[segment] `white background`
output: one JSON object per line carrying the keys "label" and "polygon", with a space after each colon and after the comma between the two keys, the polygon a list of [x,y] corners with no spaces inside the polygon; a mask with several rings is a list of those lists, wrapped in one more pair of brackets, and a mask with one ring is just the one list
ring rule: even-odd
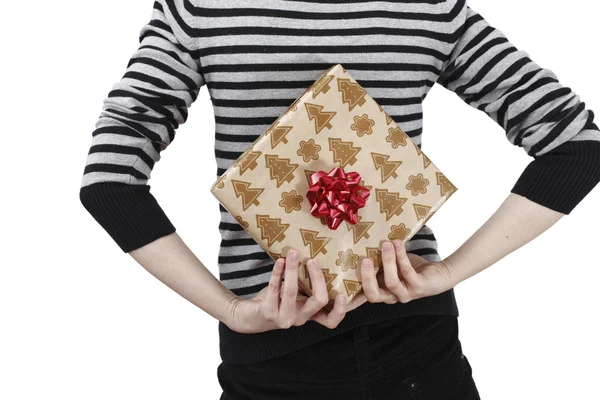
{"label": "white background", "polygon": [[[5,2],[0,27],[3,53],[1,67],[2,90],[1,225],[3,236],[0,246],[0,399],[218,399],[221,391],[215,374],[219,359],[217,322],[156,280],[117,246],[80,204],[78,194],[84,163],[103,98],[125,71],[127,61],[137,47],[139,30],[149,19],[153,0],[107,0],[101,1]],[[455,288],[460,310],[460,337],[484,400],[525,399],[600,399],[597,383],[600,353],[598,314],[600,191],[597,187],[576,209],[539,238]],[[531,158],[508,142],[502,129],[483,113],[470,107],[437,84],[426,99],[423,150],[452,177],[459,190],[429,224],[435,231],[443,258],[461,245],[500,205]],[[554,3],[540,0],[471,0],[469,4],[540,65],[554,71],[565,86],[571,87],[592,110],[600,112],[598,73],[599,5],[587,0]],[[217,173],[213,152],[214,115],[205,86],[174,142],[154,169],[151,189],[185,241],[215,275],[219,241],[218,204],[208,191]]]}

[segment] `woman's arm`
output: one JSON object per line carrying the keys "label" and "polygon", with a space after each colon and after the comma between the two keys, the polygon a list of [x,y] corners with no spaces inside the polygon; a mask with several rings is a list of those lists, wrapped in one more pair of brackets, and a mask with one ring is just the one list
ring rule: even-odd
{"label": "woman's arm", "polygon": [[396,240],[387,248],[383,245],[382,250],[383,274],[376,275],[371,259],[363,259],[361,266],[364,292],[350,302],[349,309],[355,308],[367,301],[394,303],[399,301],[404,303],[423,297],[436,295],[452,288],[461,282],[491,266],[501,259],[540,235],[558,221],[564,214],[543,206],[515,193],[510,193],[494,214],[469,238],[455,251],[440,262],[430,262],[415,254],[407,253],[402,241]]}
{"label": "woman's arm", "polygon": [[531,60],[526,52],[515,47],[500,30],[494,27],[476,11],[467,5],[459,36],[441,72],[438,83],[457,94],[467,104],[484,112],[505,130],[507,138],[513,145],[523,148],[533,159],[516,181],[510,194],[495,213],[461,246],[444,260],[452,266],[453,280],[457,283],[488,267],[541,234],[565,215],[569,214],[575,207],[600,181],[600,131],[594,122],[594,114],[571,89],[562,85],[554,73]]}
{"label": "woman's arm", "polygon": [[197,53],[188,44],[192,42],[177,22],[181,1],[156,0],[153,5],[150,21],[139,31],[139,46],[132,55],[121,79],[115,83],[103,102],[103,106],[93,134],[80,191],[81,203],[113,239],[123,252],[128,253],[141,265],[153,275],[187,299],[221,321],[228,322],[228,305],[236,295],[221,284],[200,262],[176,232],[175,228],[150,190],[151,174],[162,153],[173,143],[178,127],[186,122],[189,108],[197,98],[201,87],[205,85]]}
{"label": "woman's arm", "polygon": [[537,237],[557,222],[564,214],[540,205],[524,197],[511,192],[494,214],[469,238],[456,250],[443,260],[450,269],[450,282],[448,286],[452,287],[464,280],[482,271]]}
{"label": "woman's arm", "polygon": [[[309,298],[299,293],[298,278],[298,252],[288,251],[285,259],[281,258],[275,263],[268,286],[262,289],[254,298],[245,300],[236,295],[224,286],[199,260],[175,231],[174,232],[128,253],[151,274],[184,298],[223,323],[231,329],[241,333],[254,333],[302,325],[309,320],[313,320],[331,329],[335,328],[343,319],[347,311],[345,294],[338,295],[330,312],[322,310],[329,300],[323,273],[316,263],[309,264],[309,273],[314,286],[314,292]],[[284,270],[286,279],[282,281]]]}
{"label": "woman's arm", "polygon": [[496,212],[462,245],[453,253],[440,262],[431,263],[416,255],[407,253],[402,242],[397,240],[387,251],[382,245],[383,274],[375,275],[373,266],[369,259],[363,259],[362,274],[365,295],[351,302],[350,307],[366,300],[373,302],[404,302],[440,293],[488,267],[541,234],[565,215],[569,214],[600,181],[600,130],[594,122],[594,115],[571,89],[562,85],[551,70],[543,68],[530,59],[527,53],[516,48],[500,30],[490,25],[484,18],[465,3],[463,10],[451,23],[450,31],[455,33],[456,40],[450,44],[448,59],[443,63],[437,83],[457,94],[464,102],[485,113],[503,128],[510,143],[523,149],[533,159],[518,178],[508,196]]}
{"label": "woman's arm", "polygon": [[407,253],[402,241],[396,240],[387,248],[383,245],[382,250],[383,274],[376,275],[371,259],[363,259],[361,266],[364,292],[350,302],[349,309],[355,308],[367,301],[394,303],[399,301],[405,303],[423,297],[436,295],[452,288],[461,282],[491,266],[504,257],[536,238],[558,221],[564,214],[541,205],[515,193],[510,193],[494,214],[469,238],[455,251],[440,262],[430,262],[415,254]]}
{"label": "woman's arm", "polygon": [[111,237],[123,252],[127,253],[174,232],[176,228],[150,190],[151,175],[162,154],[175,140],[177,129],[186,122],[189,108],[197,98],[205,80],[201,70],[198,53],[190,45],[190,40],[178,23],[177,10],[183,6],[181,1],[156,0],[153,5],[150,21],[139,30],[139,45],[128,61],[124,74],[113,86],[103,101],[99,117],[96,122],[82,178],[79,196],[84,207]]}
{"label": "woman's arm", "polygon": [[194,254],[178,234],[174,232],[128,253],[138,262],[138,263],[159,280],[187,300],[218,320],[231,326],[231,306],[238,297],[221,283],[202,263]]}
{"label": "woman's arm", "polygon": [[[151,192],[149,183],[154,166],[174,140],[178,127],[186,122],[189,108],[197,98],[200,90],[205,84],[197,49],[192,47],[195,42],[186,32],[185,22],[178,13],[186,8],[183,0],[156,0],[153,5],[151,20],[140,29],[138,47],[128,62],[126,71],[104,100],[100,116],[96,122],[79,192],[81,202],[85,208],[113,239],[123,252],[128,253],[149,272],[176,292],[212,316],[237,331],[254,332],[303,324],[310,318],[328,327],[334,328],[345,315],[344,298],[337,299],[333,310],[326,314],[320,311],[328,300],[324,278],[320,269],[310,268],[312,282],[316,282],[315,293],[309,298],[299,295],[297,279],[288,279],[282,284],[284,260],[280,259],[276,264],[269,286],[252,299],[244,300],[225,287],[196,257],[176,232],[175,227]],[[285,276],[297,274],[297,262],[285,262]],[[280,300],[280,293],[286,294]]]}
{"label": "woman's arm", "polygon": [[483,112],[503,129],[508,140],[511,144],[522,149],[533,159],[516,181],[511,191],[543,206],[568,215],[574,208],[600,181],[600,130],[594,122],[594,114],[571,88],[564,86],[550,69],[542,67],[528,57],[528,53],[514,46],[503,33],[467,5],[456,23],[457,40],[452,45],[448,58],[442,67],[437,83],[454,93],[468,105]]}

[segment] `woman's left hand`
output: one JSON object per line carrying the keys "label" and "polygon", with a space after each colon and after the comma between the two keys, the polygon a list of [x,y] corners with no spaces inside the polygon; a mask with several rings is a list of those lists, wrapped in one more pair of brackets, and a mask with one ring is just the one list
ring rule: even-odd
{"label": "woman's left hand", "polygon": [[404,243],[400,240],[395,240],[391,242],[387,241],[383,243],[382,250],[383,273],[376,274],[372,260],[364,258],[361,264],[361,271],[363,291],[348,304],[349,311],[368,301],[374,303],[383,302],[391,304],[399,302],[405,303],[422,297],[431,296],[447,291],[455,286],[451,267],[445,262],[430,262],[417,255],[406,252]]}

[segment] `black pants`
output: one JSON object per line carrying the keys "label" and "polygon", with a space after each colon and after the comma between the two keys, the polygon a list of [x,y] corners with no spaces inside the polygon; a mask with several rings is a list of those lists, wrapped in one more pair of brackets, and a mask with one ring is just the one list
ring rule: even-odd
{"label": "black pants", "polygon": [[472,376],[472,369],[462,350],[458,335],[458,322],[455,316],[415,316],[394,319],[360,327],[334,336],[297,351],[259,363],[244,365],[221,363],[217,369],[218,380],[223,390],[220,400],[269,400],[273,399],[300,400],[342,399],[347,400],[398,400],[402,399],[425,400],[480,400],[479,394]]}

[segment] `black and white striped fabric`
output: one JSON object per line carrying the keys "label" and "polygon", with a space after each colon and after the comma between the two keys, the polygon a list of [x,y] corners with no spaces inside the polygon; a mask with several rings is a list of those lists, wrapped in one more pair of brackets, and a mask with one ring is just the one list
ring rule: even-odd
{"label": "black and white striped fabric", "polygon": [[[126,253],[176,230],[149,191],[148,182],[154,165],[174,139],[177,127],[186,121],[188,110],[205,84],[210,94],[216,120],[216,157],[218,169],[215,179],[328,67],[340,62],[419,146],[422,141],[422,101],[436,82],[453,91],[468,104],[486,113],[505,129],[508,141],[535,157],[516,183],[512,191],[550,208],[567,214],[600,182],[600,132],[593,121],[594,115],[571,89],[562,86],[552,72],[539,66],[462,0],[351,1],[323,0],[155,0],[150,21],[140,30],[140,46],[131,58],[125,73],[108,94],[96,126],[82,181],[81,202]],[[251,297],[267,284],[273,261],[225,209],[221,208],[220,278],[224,285],[240,296]],[[407,249],[431,261],[439,261],[436,238],[426,225],[407,245]]]}

